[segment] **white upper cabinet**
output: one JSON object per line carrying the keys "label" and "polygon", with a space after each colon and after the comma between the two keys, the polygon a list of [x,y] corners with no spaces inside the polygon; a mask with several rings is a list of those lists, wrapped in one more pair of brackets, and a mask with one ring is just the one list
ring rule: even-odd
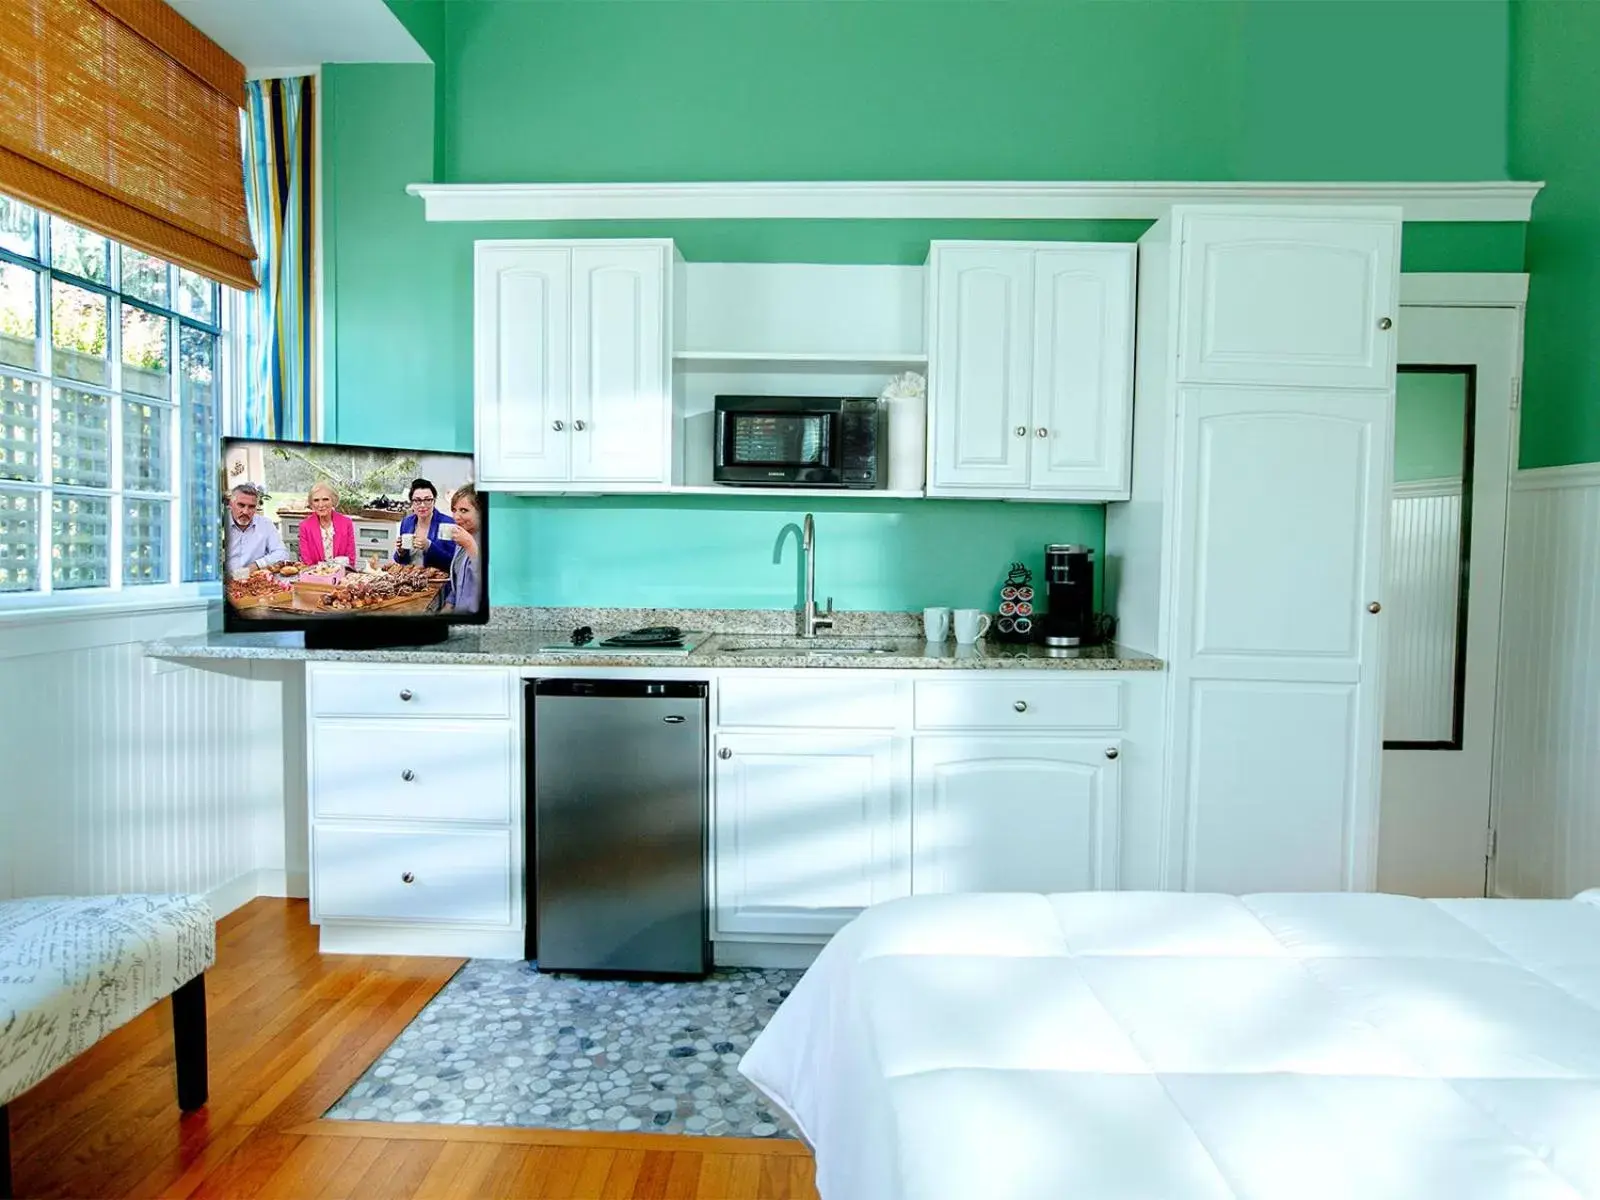
{"label": "white upper cabinet", "polygon": [[659,240],[576,242],[481,242],[476,246],[474,337],[476,446],[479,484],[490,488],[548,490],[572,484],[601,484],[620,489],[663,488],[670,483],[671,415],[668,321],[671,242]]}
{"label": "white upper cabinet", "polygon": [[1280,209],[1187,215],[1184,221],[1181,252],[1186,301],[1180,315],[1178,378],[1182,382],[1297,384],[1315,387],[1385,388],[1391,386],[1394,368],[1396,279],[1400,235],[1398,223],[1380,214],[1370,220],[1315,209],[1287,212]]}
{"label": "white upper cabinet", "polygon": [[1129,245],[1054,243],[935,243],[930,251],[929,491],[931,495],[1074,500],[1120,499],[1128,496],[1131,423],[1135,248]]}

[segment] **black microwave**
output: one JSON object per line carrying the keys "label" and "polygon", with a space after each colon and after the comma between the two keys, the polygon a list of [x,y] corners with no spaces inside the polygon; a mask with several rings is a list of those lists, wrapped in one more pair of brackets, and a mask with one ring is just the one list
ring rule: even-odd
{"label": "black microwave", "polygon": [[715,397],[716,438],[713,479],[718,484],[750,486],[870,489],[886,485],[886,416],[877,398],[796,397],[720,395]]}

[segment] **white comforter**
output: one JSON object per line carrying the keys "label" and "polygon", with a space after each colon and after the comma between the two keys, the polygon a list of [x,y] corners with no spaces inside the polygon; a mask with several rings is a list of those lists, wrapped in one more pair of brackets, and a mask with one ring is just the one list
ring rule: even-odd
{"label": "white comforter", "polygon": [[1427,901],[1383,895],[1198,895],[1159,893],[925,896],[869,910],[832,940],[743,1059],[742,1072],[793,1117],[815,1150],[823,1200],[1106,1200],[1110,1198],[1327,1200],[1489,1200],[1600,1197],[1600,891],[1569,901]]}

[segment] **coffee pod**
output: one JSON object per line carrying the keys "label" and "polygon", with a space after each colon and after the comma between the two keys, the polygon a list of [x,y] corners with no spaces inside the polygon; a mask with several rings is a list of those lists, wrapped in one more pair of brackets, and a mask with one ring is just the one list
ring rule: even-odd
{"label": "coffee pod", "polygon": [[1020,601],[1027,601],[1032,602],[1035,598],[1035,589],[1031,586],[1021,586],[1016,589],[1016,598]]}
{"label": "coffee pod", "polygon": [[1023,601],[1019,601],[1016,605],[1015,610],[1017,615],[1026,617],[1033,615],[1034,607],[1031,602]]}
{"label": "coffee pod", "polygon": [[1002,617],[1015,615],[1018,610],[1018,605],[1013,600],[1006,600],[1001,603],[998,611]]}
{"label": "coffee pod", "polygon": [[1007,585],[1002,588],[1001,595],[1003,600],[1012,601],[1017,600],[1019,589],[1013,585]]}
{"label": "coffee pod", "polygon": [[1013,617],[1002,615],[999,619],[996,626],[998,631],[1003,634],[1012,634],[1015,630],[1015,623]]}
{"label": "coffee pod", "polygon": [[1029,617],[1019,617],[1015,619],[1014,627],[1014,631],[1019,634],[1026,634],[1031,632],[1033,622]]}

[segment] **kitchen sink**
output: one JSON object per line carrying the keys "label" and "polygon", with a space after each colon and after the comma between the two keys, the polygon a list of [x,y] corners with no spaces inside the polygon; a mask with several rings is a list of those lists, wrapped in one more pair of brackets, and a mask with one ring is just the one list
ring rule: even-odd
{"label": "kitchen sink", "polygon": [[854,656],[893,655],[901,652],[897,646],[851,642],[817,641],[797,638],[786,640],[724,642],[716,647],[715,653],[750,654],[776,654],[788,656]]}

